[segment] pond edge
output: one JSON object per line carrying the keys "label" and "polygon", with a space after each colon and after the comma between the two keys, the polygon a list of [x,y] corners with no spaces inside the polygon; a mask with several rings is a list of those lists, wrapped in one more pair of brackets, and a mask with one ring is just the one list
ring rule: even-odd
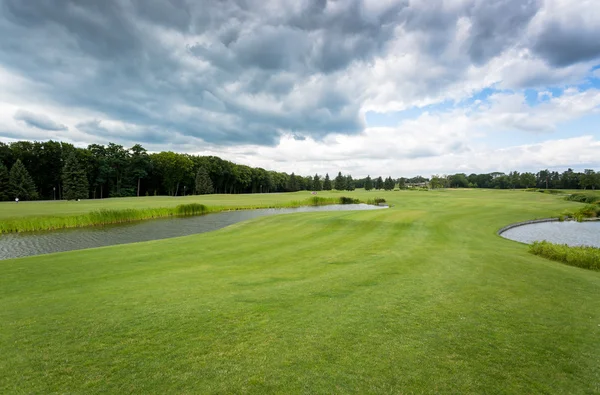
{"label": "pond edge", "polygon": [[531,220],[510,224],[499,229],[496,233],[500,236],[505,232],[511,229],[521,226],[539,223],[552,222],[557,222],[560,220],[557,218],[545,218],[543,219],[539,219]]}
{"label": "pond edge", "polygon": [[[540,219],[531,220],[510,224],[499,229],[496,233],[500,236],[505,232],[511,229],[521,226],[539,223],[552,222],[560,222],[560,218],[546,218]],[[600,216],[595,218],[586,218],[579,222],[596,221],[600,221]],[[572,219],[567,219],[562,222],[569,221],[576,221]]]}

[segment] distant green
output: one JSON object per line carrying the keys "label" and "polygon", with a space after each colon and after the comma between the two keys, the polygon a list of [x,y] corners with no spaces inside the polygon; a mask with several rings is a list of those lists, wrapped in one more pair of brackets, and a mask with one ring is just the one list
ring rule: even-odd
{"label": "distant green", "polygon": [[[526,245],[500,238],[495,231],[510,223],[553,216],[582,206],[554,195],[516,191],[467,190],[366,192],[361,190],[343,194],[360,200],[383,196],[393,207],[377,211],[301,213],[259,218],[213,232],[173,239],[0,261],[0,393],[308,393],[478,393],[551,393],[592,394],[600,392],[600,272],[580,269],[530,254]],[[67,215],[102,209],[174,207],[182,202],[234,207],[302,201],[311,195],[305,192],[275,195],[212,195],[184,198],[113,199],[102,202],[0,204],[0,219],[18,216]],[[334,197],[342,195],[329,192],[317,196]]]}

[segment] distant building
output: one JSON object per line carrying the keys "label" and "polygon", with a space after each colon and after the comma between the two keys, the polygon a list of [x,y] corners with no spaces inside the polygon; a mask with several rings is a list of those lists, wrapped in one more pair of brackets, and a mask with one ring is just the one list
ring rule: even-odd
{"label": "distant building", "polygon": [[419,183],[405,183],[406,187],[411,188],[428,188],[429,184],[428,182],[421,182]]}

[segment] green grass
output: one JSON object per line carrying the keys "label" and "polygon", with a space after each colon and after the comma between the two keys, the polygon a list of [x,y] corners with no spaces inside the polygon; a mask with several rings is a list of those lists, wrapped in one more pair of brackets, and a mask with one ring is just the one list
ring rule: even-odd
{"label": "green grass", "polygon": [[[220,203],[215,200],[214,195],[208,198],[193,197],[181,200],[168,200],[161,198],[137,202],[138,206],[143,204],[148,207],[134,208],[127,204],[132,199],[125,199],[125,204],[119,199],[110,199],[94,201],[87,201],[87,205],[79,205],[79,201],[73,201],[71,206],[66,205],[62,202],[31,202],[31,204],[16,204],[10,205],[6,203],[0,206],[0,233],[26,232],[101,225],[113,224],[175,216],[188,216],[201,215],[228,210],[255,209],[260,208],[276,208],[361,203],[360,199],[341,196],[331,196],[327,197],[313,196],[303,200],[271,199],[261,199],[262,195],[246,196],[247,202],[228,198],[227,195],[218,195],[227,199],[225,205],[209,206],[196,202],[191,202],[193,198],[214,203]],[[51,205],[55,206],[56,214],[48,215],[46,210]],[[95,210],[85,213],[77,210],[86,207]],[[156,202],[164,203],[167,207],[156,207]],[[188,202],[172,207],[172,202]],[[376,204],[378,199],[367,203]],[[21,216],[14,215],[19,212]],[[32,213],[41,213],[36,215]]]}
{"label": "green grass", "polygon": [[[259,218],[210,233],[166,240],[0,261],[0,393],[399,393],[598,393],[600,389],[600,273],[573,267],[530,254],[526,246],[496,236],[498,228],[517,221],[554,216],[580,205],[552,195],[511,191],[455,190],[377,193],[394,207],[376,211],[304,213]],[[272,205],[305,200],[306,193],[271,196],[225,196],[186,198],[185,202],[220,206],[252,205],[269,198]],[[34,203],[37,212],[70,211],[72,206],[61,203]],[[130,205],[140,208],[165,207],[165,199],[144,199]],[[124,209],[131,199],[114,199],[92,209]],[[365,200],[377,195],[360,191],[323,197],[345,196]]]}
{"label": "green grass", "polygon": [[600,270],[600,248],[590,247],[571,247],[567,245],[554,244],[546,241],[539,242],[535,242],[529,247],[529,251],[534,254],[556,261],[564,263],[569,265],[592,270]]}

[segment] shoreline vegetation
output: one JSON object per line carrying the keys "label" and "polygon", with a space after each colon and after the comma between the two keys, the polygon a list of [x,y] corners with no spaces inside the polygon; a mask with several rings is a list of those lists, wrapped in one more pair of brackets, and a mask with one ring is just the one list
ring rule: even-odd
{"label": "shoreline vegetation", "polygon": [[0,234],[55,230],[61,229],[110,225],[138,221],[174,217],[197,216],[227,211],[281,208],[293,208],[305,206],[319,206],[339,204],[357,204],[361,203],[375,205],[386,202],[384,198],[377,198],[364,200],[342,196],[338,197],[322,197],[314,196],[307,199],[273,204],[258,204],[233,206],[210,206],[198,203],[183,204],[173,207],[146,208],[142,209],[131,208],[121,209],[101,209],[82,214],[59,216],[49,216],[27,217],[1,220],[0,225]]}
{"label": "shoreline vegetation", "polygon": [[570,246],[562,244],[557,244],[544,241],[535,242],[529,246],[529,252],[535,255],[541,256],[550,260],[560,262],[568,265],[591,270],[600,271],[600,248],[585,246]]}
{"label": "shoreline vegetation", "polygon": [[581,192],[570,194],[564,198],[566,200],[585,204],[585,206],[573,212],[568,212],[558,218],[562,220],[566,217],[571,217],[579,221],[581,221],[587,218],[595,218],[600,217],[600,193],[593,191],[595,192]]}

